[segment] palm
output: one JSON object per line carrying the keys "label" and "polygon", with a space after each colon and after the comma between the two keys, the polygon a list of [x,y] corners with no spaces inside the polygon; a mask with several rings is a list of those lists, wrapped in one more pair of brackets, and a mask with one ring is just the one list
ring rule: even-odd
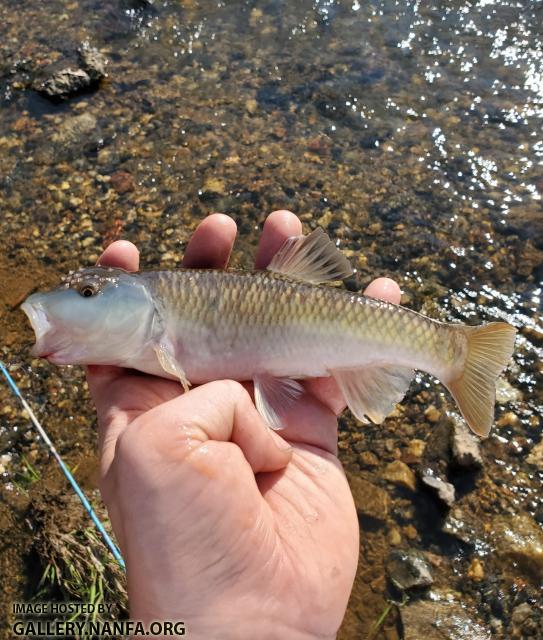
{"label": "palm", "polygon": [[[251,625],[251,612],[259,612],[260,619],[280,622],[291,638],[310,635],[333,636],[341,622],[356,568],[358,551],[358,530],[356,514],[346,479],[336,456],[337,421],[334,415],[343,408],[336,386],[328,380],[308,382],[307,391],[289,415],[287,428],[280,435],[293,446],[288,452],[277,447],[277,440],[264,425],[244,388],[231,381],[207,383],[182,396],[179,383],[104,367],[90,367],[89,384],[98,409],[104,497],[127,564],[131,611],[144,619],[182,617],[189,611],[194,629],[200,627],[202,637],[211,637],[210,621],[236,621],[237,637],[244,637],[237,608],[241,601]],[[225,266],[233,240],[232,230],[219,229],[211,216],[200,226],[187,250],[185,262],[192,266]],[[287,236],[299,233],[297,219],[284,213],[269,216],[261,242],[256,266],[264,266]],[[121,256],[114,246],[103,257],[103,263],[137,269],[137,255]],[[386,294],[380,296],[397,302],[398,292]]]}
{"label": "palm", "polygon": [[[129,577],[133,585],[143,583],[148,566],[155,563],[156,546],[167,562],[164,572],[173,570],[191,588],[195,601],[184,599],[185,607],[193,612],[201,608],[201,594],[206,593],[206,604],[220,596],[224,614],[247,593],[256,603],[268,602],[270,619],[282,619],[289,629],[300,629],[300,620],[310,621],[304,631],[334,633],[340,623],[355,572],[358,543],[357,522],[351,495],[340,464],[334,455],[319,447],[296,442],[291,460],[283,470],[255,474],[235,443],[209,440],[197,444],[207,450],[205,457],[187,456],[185,434],[176,442],[171,436],[162,450],[144,439],[119,437],[123,433],[148,433],[156,423],[157,409],[179,396],[180,388],[177,383],[144,376],[122,375],[108,388],[113,414],[100,418],[114,420],[110,442],[103,449],[104,477],[103,490],[122,549],[129,566],[138,565]],[[157,495],[168,496],[172,485],[183,489],[176,492],[176,502],[167,506],[169,533],[160,529],[156,536],[149,534],[144,546],[136,533],[147,525],[143,522],[164,519],[164,506]],[[161,610],[151,612],[154,617],[171,616],[180,595],[168,589],[160,594]],[[312,408],[302,402],[296,425],[312,418]],[[180,415],[173,415],[170,425],[160,425],[172,432]],[[135,475],[134,460],[145,458]],[[205,394],[208,384],[199,388]]]}

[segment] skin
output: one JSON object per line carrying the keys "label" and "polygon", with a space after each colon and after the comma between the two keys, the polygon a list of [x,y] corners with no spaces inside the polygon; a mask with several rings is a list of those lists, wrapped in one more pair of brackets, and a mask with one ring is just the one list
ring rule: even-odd
{"label": "skin", "polygon": [[[97,408],[101,465],[101,491],[126,563],[131,617],[136,620],[184,620],[191,638],[282,638],[297,639],[334,638],[344,615],[357,566],[359,544],[357,516],[351,493],[337,455],[337,416],[345,407],[336,384],[328,378],[305,382],[306,392],[288,416],[288,427],[279,434],[268,429],[253,406],[250,386],[225,379],[202,385],[184,394],[178,383],[113,367],[88,367],[88,384]],[[221,214],[212,214],[199,225],[186,250],[183,266],[225,268],[237,233],[233,219]],[[287,237],[302,233],[300,220],[289,211],[274,211],[265,222],[257,253],[256,268],[264,268]],[[98,263],[134,271],[140,266],[137,248],[128,241],[117,241],[108,247]],[[391,279],[379,278],[367,287],[365,294],[398,304],[401,290]]]}

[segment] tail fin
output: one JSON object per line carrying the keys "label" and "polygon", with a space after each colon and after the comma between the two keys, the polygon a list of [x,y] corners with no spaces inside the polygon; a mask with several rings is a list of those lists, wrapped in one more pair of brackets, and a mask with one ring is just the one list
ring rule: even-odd
{"label": "tail fin", "polygon": [[494,410],[496,390],[495,385],[498,377],[512,356],[516,332],[512,326],[502,322],[496,322],[477,327],[465,327],[468,349],[464,369],[456,380],[448,382],[447,387],[454,398],[463,416],[471,429],[479,435],[484,437],[488,436],[491,427],[494,420]]}

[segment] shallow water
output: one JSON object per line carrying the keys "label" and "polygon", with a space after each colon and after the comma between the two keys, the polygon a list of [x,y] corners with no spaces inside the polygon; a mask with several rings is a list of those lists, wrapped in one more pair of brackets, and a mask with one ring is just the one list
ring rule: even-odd
{"label": "shallow water", "polygon": [[[519,329],[515,358],[506,376],[511,386],[501,390],[494,434],[482,444],[483,471],[458,470],[446,445],[454,408],[439,386],[422,375],[397,413],[382,426],[360,429],[349,417],[342,420],[341,455],[348,472],[367,481],[385,494],[389,513],[381,519],[361,517],[362,536],[359,574],[341,638],[366,637],[392,595],[384,577],[386,556],[393,547],[426,550],[435,565],[436,589],[446,590],[466,606],[466,615],[498,638],[532,633],[543,579],[500,549],[501,519],[526,514],[541,532],[543,466],[526,461],[541,439],[543,323],[541,317],[541,281],[543,277],[543,133],[542,2],[345,2],[327,1],[211,2],[154,0],[8,2],[0,6],[0,290],[2,354],[72,466],[78,465],[87,488],[93,487],[94,417],[79,370],[64,372],[30,359],[31,332],[17,306],[29,292],[55,283],[67,270],[94,263],[104,244],[121,235],[139,244],[144,267],[174,267],[196,222],[213,210],[234,216],[241,232],[234,261],[248,267],[261,224],[270,210],[287,207],[302,217],[306,226],[323,225],[348,254],[357,270],[346,286],[359,290],[375,275],[391,275],[402,284],[405,304],[435,317],[472,323],[504,318]],[[1,553],[6,581],[1,601],[34,594],[43,557],[32,570],[24,549],[34,539],[26,509],[43,494],[22,497],[12,481],[20,475],[23,453],[45,477],[55,474],[48,456],[32,445],[26,419],[1,385],[0,446],[3,498],[0,531],[21,531]],[[469,545],[440,530],[447,512],[429,491],[398,488],[383,477],[387,465],[400,458],[421,476],[428,467],[456,485],[457,507],[487,526]],[[31,88],[52,69],[77,65],[76,48],[86,40],[109,57],[108,78],[97,88],[54,104]],[[407,632],[395,607],[376,637],[396,638]],[[484,576],[474,580],[467,575],[477,557],[484,565]],[[527,601],[533,613],[523,623],[513,611]],[[427,443],[423,454],[414,457],[412,441]]]}

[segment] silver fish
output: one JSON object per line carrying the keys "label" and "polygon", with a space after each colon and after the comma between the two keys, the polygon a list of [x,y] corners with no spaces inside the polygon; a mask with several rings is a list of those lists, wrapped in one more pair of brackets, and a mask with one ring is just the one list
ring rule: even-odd
{"label": "silver fish", "polygon": [[256,406],[271,428],[283,428],[288,409],[304,391],[299,380],[331,375],[337,382],[351,411],[362,423],[381,423],[405,394],[417,368],[434,375],[448,388],[470,428],[482,437],[488,435],[494,418],[495,381],[512,356],[516,330],[502,321],[476,327],[442,323],[398,305],[384,302],[322,284],[347,277],[352,271],[347,260],[320,228],[309,235],[288,238],[265,271],[249,272],[190,269],[133,273],[105,267],[85,268],[68,277],[61,286],[50,292],[31,295],[22,306],[37,334],[33,355],[44,357],[54,364],[107,364],[133,368],[150,374],[179,380],[184,387],[223,378],[254,381]]}

